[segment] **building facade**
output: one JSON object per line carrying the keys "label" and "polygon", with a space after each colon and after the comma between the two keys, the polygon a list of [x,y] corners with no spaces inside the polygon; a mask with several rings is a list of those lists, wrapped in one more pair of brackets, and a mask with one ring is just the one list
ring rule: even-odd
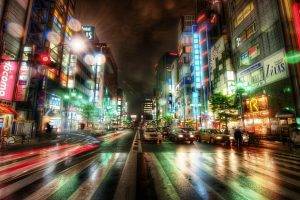
{"label": "building facade", "polygon": [[278,1],[274,0],[256,1],[258,0],[249,0],[245,1],[229,1],[228,10],[230,22],[229,22],[233,62],[237,75],[237,85],[247,89],[247,97],[243,99],[244,103],[243,107],[244,123],[246,129],[259,133],[267,133],[268,130],[276,131],[278,127],[293,123],[294,120],[292,116],[295,110],[291,86],[291,81],[288,66],[285,59],[286,50],[284,36],[279,9]]}

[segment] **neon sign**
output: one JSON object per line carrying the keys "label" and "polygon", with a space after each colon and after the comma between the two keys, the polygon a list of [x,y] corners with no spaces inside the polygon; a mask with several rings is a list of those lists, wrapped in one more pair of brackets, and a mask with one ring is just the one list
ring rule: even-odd
{"label": "neon sign", "polygon": [[1,63],[0,68],[0,99],[4,100],[11,101],[13,97],[14,88],[15,84],[16,76],[18,65],[18,63],[14,61],[5,61]]}
{"label": "neon sign", "polygon": [[295,31],[297,36],[298,49],[299,47],[300,49],[300,3],[294,3],[292,6],[292,11],[294,22]]}

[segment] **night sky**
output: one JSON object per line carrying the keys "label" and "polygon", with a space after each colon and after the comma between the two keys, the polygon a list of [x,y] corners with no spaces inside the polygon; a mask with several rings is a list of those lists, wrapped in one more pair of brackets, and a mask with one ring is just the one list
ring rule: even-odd
{"label": "night sky", "polygon": [[178,19],[180,15],[194,13],[193,9],[195,0],[79,0],[77,4],[77,16],[83,24],[95,25],[100,42],[106,42],[111,48],[117,63],[120,70],[120,78],[119,83],[121,87],[125,89],[130,105],[130,112],[136,112],[140,109],[139,105],[144,97],[153,95],[153,89],[155,85],[154,68],[155,65],[164,52],[177,50],[177,37]]}

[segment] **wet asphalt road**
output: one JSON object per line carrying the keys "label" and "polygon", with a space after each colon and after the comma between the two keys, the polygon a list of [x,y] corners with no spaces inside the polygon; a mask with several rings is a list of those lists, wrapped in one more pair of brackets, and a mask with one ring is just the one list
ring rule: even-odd
{"label": "wet asphalt road", "polygon": [[152,177],[157,199],[242,199],[251,199],[255,200],[266,199],[296,199],[300,200],[300,155],[291,153],[260,148],[253,148],[249,147],[238,150],[234,148],[210,145],[201,143],[189,144],[175,144],[166,140],[163,144],[143,144],[143,154]]}
{"label": "wet asphalt road", "polygon": [[73,137],[67,140],[66,144],[58,144],[55,146],[50,146],[26,150],[15,152],[0,156],[0,199],[9,199],[13,200],[18,199],[104,199],[113,199],[120,177],[133,141],[134,135],[132,131],[127,130],[118,135],[112,137],[106,138],[100,143],[96,143],[92,140],[78,137]]}
{"label": "wet asphalt road", "polygon": [[[162,144],[142,144],[143,153],[139,154],[137,175],[139,175],[137,180],[138,186],[137,197],[144,200],[151,199],[250,199],[256,200],[265,199],[300,199],[300,154],[294,154],[284,151],[256,148],[244,148],[240,150],[199,143],[191,144],[175,144],[165,140]],[[103,139],[100,143],[95,143],[91,138],[71,137],[63,144],[14,152],[0,156],[0,199],[114,199],[117,188],[134,138],[134,132],[126,130],[117,135]]]}

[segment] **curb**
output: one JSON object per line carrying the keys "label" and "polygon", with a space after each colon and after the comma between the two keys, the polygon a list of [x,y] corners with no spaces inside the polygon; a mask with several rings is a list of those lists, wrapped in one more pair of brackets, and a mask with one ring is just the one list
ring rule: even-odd
{"label": "curb", "polygon": [[137,145],[141,142],[137,139],[139,134],[136,131],[135,137],[133,141],[132,146],[127,159],[120,179],[113,199],[116,200],[135,200],[136,198],[136,182],[137,178],[136,174],[137,168],[137,161],[138,151],[137,153],[138,148]]}

